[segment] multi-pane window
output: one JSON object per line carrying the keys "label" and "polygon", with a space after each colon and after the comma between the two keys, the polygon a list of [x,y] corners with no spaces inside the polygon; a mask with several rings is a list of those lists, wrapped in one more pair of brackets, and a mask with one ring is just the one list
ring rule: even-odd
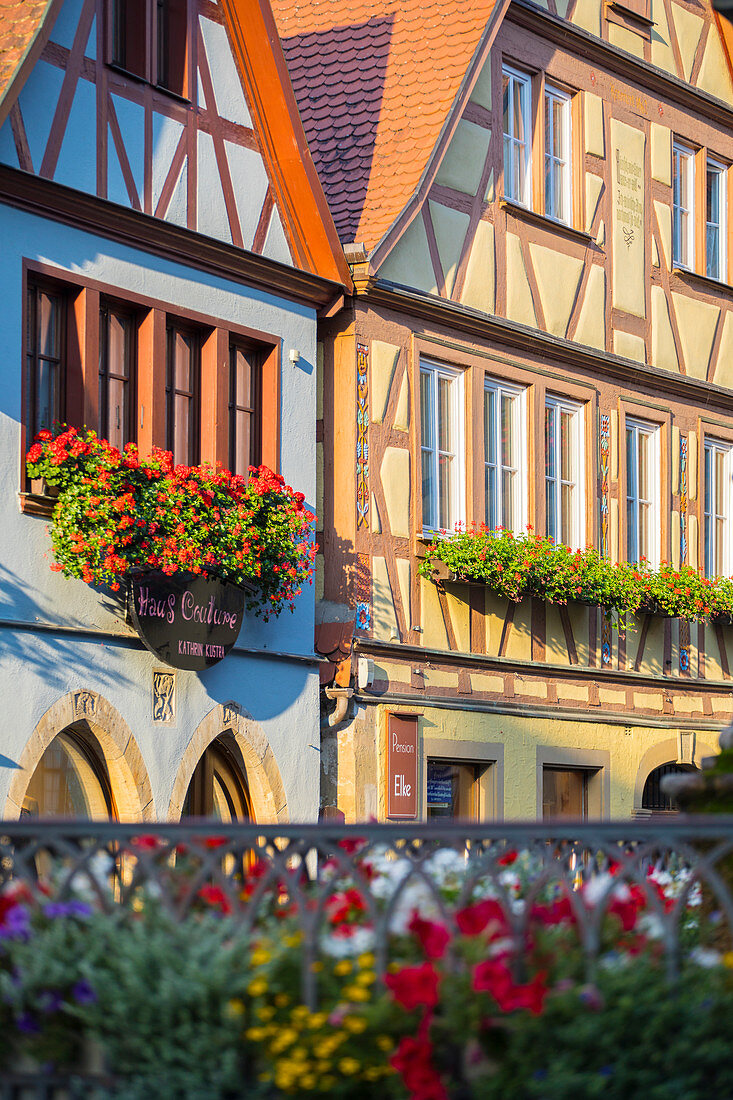
{"label": "multi-pane window", "polygon": [[422,362],[420,373],[421,453],[423,527],[427,530],[452,530],[457,522],[462,519],[462,491],[463,477],[462,436],[463,432],[461,411],[462,395],[462,374],[441,365]]}
{"label": "multi-pane window", "polygon": [[525,491],[527,450],[524,391],[493,379],[485,379],[484,408],[485,522],[489,530],[504,529],[520,533],[526,521]]}
{"label": "multi-pane window", "polygon": [[557,544],[564,544],[574,549],[580,548],[582,541],[583,471],[584,465],[582,410],[577,404],[559,398],[547,396],[545,410],[545,457],[546,535]]}
{"label": "multi-pane window", "polygon": [[726,276],[726,171],[723,166],[708,159],[706,174],[706,274],[712,278],[724,280]]}
{"label": "multi-pane window", "polygon": [[731,541],[730,532],[733,483],[733,445],[709,439],[705,443],[704,455],[705,467],[704,512],[704,549],[705,571],[708,577],[731,574]]}
{"label": "multi-pane window", "polygon": [[65,299],[63,293],[29,281],[27,296],[26,343],[26,382],[27,410],[26,421],[29,438],[32,439],[39,430],[51,428],[55,422],[62,422],[65,418],[64,397],[65,367],[64,344]]}
{"label": "multi-pane window", "polygon": [[135,351],[135,321],[131,314],[111,304],[102,304],[100,311],[99,369],[99,435],[121,450],[127,442],[134,440],[133,398]]}
{"label": "multi-pane window", "polygon": [[645,558],[653,566],[658,566],[660,554],[660,520],[659,509],[660,487],[659,428],[655,425],[626,418],[626,522],[627,560],[633,563]]}
{"label": "multi-pane window", "polygon": [[184,97],[187,91],[188,0],[109,0],[109,22],[110,60],[128,73]]}
{"label": "multi-pane window", "polygon": [[199,462],[200,386],[200,335],[197,331],[170,323],[167,332],[166,395],[166,430],[167,448],[172,452],[175,464],[193,465]]}
{"label": "multi-pane window", "polygon": [[503,159],[504,195],[529,207],[531,203],[531,85],[529,76],[505,66],[502,74],[503,92]]}
{"label": "multi-pane window", "polygon": [[231,343],[230,350],[229,429],[229,461],[232,472],[246,477],[250,465],[258,466],[261,462],[260,413],[261,403],[261,366],[258,354],[252,350],[236,343]]}
{"label": "multi-pane window", "polygon": [[571,99],[567,93],[554,87],[546,86],[544,99],[545,113],[544,155],[545,159],[545,213],[554,219],[570,224],[572,220],[572,174],[571,151]]}
{"label": "multi-pane window", "polygon": [[694,155],[692,150],[676,142],[673,146],[673,261],[678,266],[692,269],[694,265]]}

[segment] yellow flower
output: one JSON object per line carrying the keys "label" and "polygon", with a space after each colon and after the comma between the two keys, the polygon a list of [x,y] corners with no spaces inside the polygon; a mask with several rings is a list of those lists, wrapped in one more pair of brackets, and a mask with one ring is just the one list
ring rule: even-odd
{"label": "yellow flower", "polygon": [[287,994],[283,993],[278,993],[274,998],[274,1002],[277,1007],[283,1007],[287,1006],[290,1002],[290,998]]}
{"label": "yellow flower", "polygon": [[358,956],[357,961],[357,965],[362,969],[372,969],[375,964],[375,955],[371,952],[365,952]]}
{"label": "yellow flower", "polygon": [[323,963],[320,961],[316,961],[311,964],[311,972],[316,973],[320,973],[323,969]]}
{"label": "yellow flower", "polygon": [[260,1042],[267,1038],[270,1030],[259,1027],[251,1027],[246,1030],[244,1034],[247,1039],[256,1042]]}
{"label": "yellow flower", "polygon": [[269,1005],[262,1005],[257,1008],[256,1013],[259,1019],[266,1022],[271,1020],[275,1014],[275,1010],[273,1006]]}
{"label": "yellow flower", "polygon": [[313,1013],[308,1021],[308,1027],[311,1029],[320,1029],[327,1022],[328,1014],[324,1012]]}
{"label": "yellow flower", "polygon": [[290,1052],[290,1057],[294,1063],[300,1063],[302,1068],[302,1063],[306,1062],[308,1057],[307,1051],[301,1047],[295,1047]]}
{"label": "yellow flower", "polygon": [[297,932],[286,936],[283,939],[285,946],[293,948],[299,946],[302,941],[302,933]]}
{"label": "yellow flower", "polygon": [[338,1067],[341,1073],[346,1076],[351,1076],[358,1072],[360,1068],[360,1063],[354,1058],[350,1057],[346,1057],[339,1060]]}
{"label": "yellow flower", "polygon": [[351,973],[353,968],[350,960],[344,959],[336,963],[334,967],[334,974],[337,976],[344,976]]}
{"label": "yellow flower", "polygon": [[239,999],[232,999],[227,1003],[226,1010],[227,1017],[234,1018],[241,1017],[246,1011],[244,1003]]}
{"label": "yellow flower", "polygon": [[386,1035],[379,1035],[376,1040],[376,1044],[379,1049],[386,1052],[390,1052],[394,1047],[394,1042],[392,1038]]}
{"label": "yellow flower", "polygon": [[273,1041],[270,1046],[270,1051],[275,1054],[279,1054],[294,1043],[298,1037],[298,1033],[293,1028],[285,1028],[279,1032]]}
{"label": "yellow flower", "polygon": [[301,1088],[307,1090],[311,1090],[315,1088],[316,1084],[316,1077],[312,1074],[306,1074],[302,1076],[301,1075],[299,1083]]}
{"label": "yellow flower", "polygon": [[369,1000],[371,995],[369,991],[358,985],[353,984],[343,988],[343,996],[348,1000],[355,1002],[364,1002]]}
{"label": "yellow flower", "polygon": [[729,951],[724,953],[722,959],[723,965],[729,969],[733,969],[733,951]]}
{"label": "yellow flower", "polygon": [[262,948],[257,948],[251,953],[250,960],[252,966],[257,967],[264,965],[271,960],[271,954],[266,950]]}
{"label": "yellow flower", "polygon": [[343,1020],[343,1027],[348,1031],[354,1034],[362,1033],[367,1027],[367,1021],[362,1017],[350,1015],[345,1017]]}
{"label": "yellow flower", "polygon": [[364,987],[372,985],[376,980],[376,973],[372,970],[364,970],[354,978],[356,984]]}
{"label": "yellow flower", "polygon": [[382,1077],[385,1072],[385,1067],[375,1066],[366,1068],[363,1075],[367,1081],[374,1082],[378,1081]]}
{"label": "yellow flower", "polygon": [[290,1014],[293,1021],[301,1022],[306,1020],[310,1015],[309,1009],[303,1005],[297,1005],[292,1009]]}
{"label": "yellow flower", "polygon": [[263,978],[258,978],[249,983],[246,991],[253,997],[259,996],[266,992],[268,988],[268,982]]}
{"label": "yellow flower", "polygon": [[327,1091],[331,1089],[335,1086],[336,1082],[336,1078],[332,1075],[327,1075],[322,1078],[320,1083],[322,1090]]}

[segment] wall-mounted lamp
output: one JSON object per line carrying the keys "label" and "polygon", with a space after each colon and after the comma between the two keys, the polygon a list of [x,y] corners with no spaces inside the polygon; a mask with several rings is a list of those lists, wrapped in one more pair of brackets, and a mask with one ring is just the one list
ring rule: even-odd
{"label": "wall-mounted lamp", "polygon": [[300,359],[300,352],[296,349],[291,348],[289,351],[289,359],[292,364],[297,364]]}

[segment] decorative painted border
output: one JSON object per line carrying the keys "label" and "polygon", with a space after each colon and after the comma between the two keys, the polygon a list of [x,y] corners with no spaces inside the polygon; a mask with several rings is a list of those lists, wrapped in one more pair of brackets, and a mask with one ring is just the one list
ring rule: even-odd
{"label": "decorative painted border", "polygon": [[609,556],[609,463],[610,441],[610,414],[601,414],[600,421],[600,463],[601,483],[600,506],[601,540],[601,556],[605,558]]}
{"label": "decorative painted border", "polygon": [[369,554],[357,554],[356,559],[356,565],[354,579],[354,594],[356,614],[356,629],[369,632],[372,628],[372,616],[371,603],[372,589],[371,560]]}
{"label": "decorative painted border", "polygon": [[612,652],[613,648],[612,627],[610,614],[602,608],[600,609],[601,619],[601,661],[602,665],[608,665],[612,664]]}
{"label": "decorative painted border", "polygon": [[680,454],[679,458],[680,468],[679,484],[680,492],[679,508],[680,512],[680,564],[685,564],[687,556],[687,521],[688,499],[687,484],[688,438],[685,434],[680,436]]}
{"label": "decorative painted border", "polygon": [[[680,435],[679,482],[680,498],[679,502],[680,524],[680,565],[685,564],[687,556],[687,527],[688,493],[687,482],[688,472],[688,439],[687,435]],[[690,674],[690,621],[680,619],[679,624],[679,671],[683,674]]]}
{"label": "decorative painted border", "polygon": [[356,482],[357,528],[367,528],[369,520],[369,459],[368,436],[369,420],[368,397],[368,346],[357,342],[356,349],[357,391],[357,431],[356,454]]}

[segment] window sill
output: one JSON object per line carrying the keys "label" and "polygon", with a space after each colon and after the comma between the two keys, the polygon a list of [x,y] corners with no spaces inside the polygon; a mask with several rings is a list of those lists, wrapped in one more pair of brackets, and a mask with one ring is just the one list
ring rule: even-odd
{"label": "window sill", "polygon": [[585,245],[592,243],[594,239],[591,234],[548,216],[532,210],[513,200],[502,197],[499,201],[499,208],[516,217],[546,229],[558,232]]}
{"label": "window sill", "polygon": [[699,283],[703,287],[713,291],[717,294],[723,291],[733,295],[733,287],[727,282],[702,274],[690,269],[672,265],[671,274],[686,282]]}
{"label": "window sill", "polygon": [[157,84],[153,84],[146,78],[130,71],[126,69],[122,66],[113,62],[107,62],[107,66],[110,70],[123,77],[143,86],[149,86],[155,91],[184,105],[191,106],[192,102],[190,98],[174,91],[162,85]]}
{"label": "window sill", "polygon": [[28,492],[19,492],[18,495],[21,512],[26,515],[35,516],[45,518],[51,518],[55,506],[58,502],[58,498],[49,496],[44,494]]}

